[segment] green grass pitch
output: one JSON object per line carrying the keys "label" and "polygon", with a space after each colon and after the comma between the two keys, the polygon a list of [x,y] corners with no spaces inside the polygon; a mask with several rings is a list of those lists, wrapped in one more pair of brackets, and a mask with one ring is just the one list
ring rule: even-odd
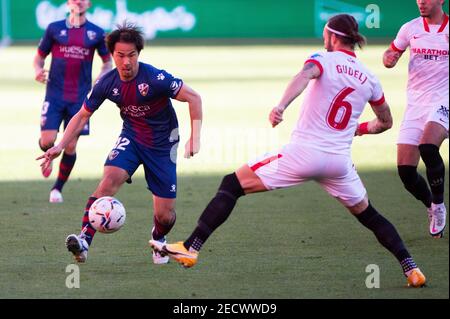
{"label": "green grass pitch", "polygon": [[[381,65],[382,46],[371,46],[357,54],[381,80],[395,120],[393,129],[381,135],[356,138],[353,147],[353,158],[374,206],[395,225],[416,261],[428,278],[428,288],[408,289],[397,260],[378,244],[374,236],[364,228],[337,202],[312,183],[293,188],[243,197],[226,223],[214,233],[201,252],[197,266],[187,270],[174,263],[162,266],[152,265],[148,240],[152,223],[151,194],[146,190],[142,168],[136,173],[133,185],[125,185],[117,195],[127,208],[127,222],[119,232],[109,235],[97,234],[89,253],[88,263],[80,266],[80,289],[66,288],[66,267],[74,261],[63,245],[66,235],[78,231],[86,199],[95,188],[102,173],[103,162],[121,130],[121,121],[116,106],[107,101],[93,117],[90,137],[83,137],[79,143],[77,164],[64,191],[65,203],[58,205],[48,203],[48,193],[56,174],[46,181],[41,177],[38,163],[34,159],[41,153],[38,146],[40,108],[44,97],[44,87],[33,81],[32,59],[35,47],[15,47],[0,49],[0,168],[0,237],[2,241],[0,257],[0,298],[449,298],[449,238],[438,240],[429,237],[425,209],[404,190],[396,173],[396,140],[406,100],[407,56],[394,70],[387,70]],[[268,122],[268,113],[279,100],[289,80],[301,67],[308,55],[322,49],[318,46],[263,46],[165,47],[148,45],[142,53],[141,60],[162,68],[181,78],[203,96],[204,122],[201,153],[189,161],[181,157],[189,128],[187,104],[174,103],[179,118],[181,137],[178,167],[179,177],[176,224],[169,237],[170,241],[183,240],[190,234],[200,214],[217,189],[222,176],[254,157],[285,144],[297,119],[301,98],[294,102],[285,113],[285,122],[273,130]],[[380,269],[380,288],[368,289],[365,284],[367,275],[366,266],[376,264]],[[442,146],[442,153],[448,169],[448,139]],[[374,116],[368,107],[361,120],[369,120]],[[448,208],[448,174],[446,180],[446,203]],[[100,69],[96,58],[95,73]]]}

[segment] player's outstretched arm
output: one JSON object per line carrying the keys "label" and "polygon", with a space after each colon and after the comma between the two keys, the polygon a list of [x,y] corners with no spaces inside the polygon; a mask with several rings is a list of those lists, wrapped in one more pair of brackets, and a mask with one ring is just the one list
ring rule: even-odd
{"label": "player's outstretched arm", "polygon": [[391,128],[393,124],[393,120],[389,106],[386,101],[384,103],[378,106],[372,106],[372,109],[376,116],[376,118],[371,121],[359,124],[357,129],[355,133],[356,136],[360,136],[366,134],[378,134],[383,132]]}
{"label": "player's outstretched arm", "polygon": [[186,102],[189,104],[189,108],[191,123],[191,133],[190,137],[185,146],[185,152],[184,157],[189,158],[195,154],[199,152],[200,146],[200,139],[202,120],[202,103],[201,96],[195,91],[184,83],[175,99],[182,102]]}
{"label": "player's outstretched arm", "polygon": [[48,150],[42,155],[35,159],[38,160],[43,159],[41,166],[45,169],[50,165],[51,161],[60,155],[60,154],[71,141],[78,136],[88,121],[92,113],[88,112],[83,106],[78,113],[74,115],[69,122],[62,139],[59,143]]}
{"label": "player's outstretched arm", "polygon": [[283,112],[290,104],[294,100],[305,90],[310,80],[320,77],[321,72],[318,66],[311,62],[307,62],[304,66],[302,70],[294,77],[288,85],[283,95],[281,100],[277,106],[273,108],[269,116],[269,120],[273,127],[279,124],[283,119]]}
{"label": "player's outstretched arm", "polygon": [[395,50],[390,47],[385,51],[385,52],[383,55],[383,63],[386,68],[392,68],[396,65],[403,53]]}
{"label": "player's outstretched arm", "polygon": [[45,62],[45,58],[44,58],[40,55],[37,53],[33,61],[33,65],[35,72],[35,80],[39,82],[44,84],[47,83],[48,73],[48,71],[44,69]]}

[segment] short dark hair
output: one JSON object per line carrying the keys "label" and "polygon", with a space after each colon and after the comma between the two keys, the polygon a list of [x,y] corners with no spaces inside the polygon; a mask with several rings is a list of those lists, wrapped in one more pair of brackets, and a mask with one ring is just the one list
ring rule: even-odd
{"label": "short dark hair", "polygon": [[334,33],[337,38],[345,45],[350,45],[353,49],[357,43],[360,49],[366,44],[366,39],[363,35],[359,33],[359,28],[358,23],[354,17],[348,14],[339,14],[334,16],[329,19],[327,24],[330,28],[340,32],[346,34],[346,36],[339,35]]}
{"label": "short dark hair", "polygon": [[117,25],[117,29],[113,31],[107,35],[106,40],[107,47],[111,54],[113,54],[117,42],[128,43],[134,43],[139,54],[142,49],[143,49],[144,45],[144,40],[142,31],[134,24],[125,21],[122,25]]}

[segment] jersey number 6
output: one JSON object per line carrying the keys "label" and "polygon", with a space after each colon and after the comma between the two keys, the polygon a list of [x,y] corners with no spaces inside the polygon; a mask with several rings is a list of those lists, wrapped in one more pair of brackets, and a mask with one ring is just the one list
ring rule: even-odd
{"label": "jersey number 6", "polygon": [[347,126],[351,116],[352,110],[352,106],[349,102],[344,100],[348,95],[352,93],[355,89],[348,87],[346,87],[337,94],[334,99],[328,111],[327,116],[327,124],[332,128],[339,130],[344,130]]}

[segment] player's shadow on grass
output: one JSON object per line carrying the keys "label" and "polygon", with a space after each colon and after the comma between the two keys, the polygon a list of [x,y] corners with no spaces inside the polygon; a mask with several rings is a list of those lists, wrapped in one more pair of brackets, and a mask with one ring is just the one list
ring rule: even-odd
{"label": "player's shadow on grass", "polygon": [[[73,261],[64,246],[65,235],[79,231],[84,207],[88,197],[98,184],[98,179],[76,179],[69,182],[64,189],[64,204],[49,204],[48,197],[51,181],[16,181],[0,182],[2,205],[0,235],[4,242],[0,264],[0,285],[5,288],[3,296],[13,297],[115,298],[448,298],[448,238],[438,241],[429,238],[425,209],[404,190],[395,170],[359,171],[374,206],[395,225],[408,247],[431,279],[430,288],[424,292],[403,289],[405,283],[396,260],[378,244],[374,236],[364,228],[334,199],[313,182],[298,187],[242,197],[229,218],[211,237],[202,250],[198,265],[188,272],[173,264],[158,268],[152,265],[148,243],[152,220],[151,194],[147,191],[144,177],[134,177],[132,185],[124,185],[116,197],[122,201],[127,211],[125,226],[115,234],[97,234],[90,250],[89,262],[82,266],[82,288],[78,291],[65,288],[65,266]],[[223,175],[183,175],[178,178],[177,222],[169,236],[169,241],[183,240],[190,235],[201,213],[216,191]],[[379,264],[383,275],[382,289],[368,290],[364,284],[366,276],[365,267],[373,263]],[[448,175],[446,181],[446,198],[448,198]]]}

